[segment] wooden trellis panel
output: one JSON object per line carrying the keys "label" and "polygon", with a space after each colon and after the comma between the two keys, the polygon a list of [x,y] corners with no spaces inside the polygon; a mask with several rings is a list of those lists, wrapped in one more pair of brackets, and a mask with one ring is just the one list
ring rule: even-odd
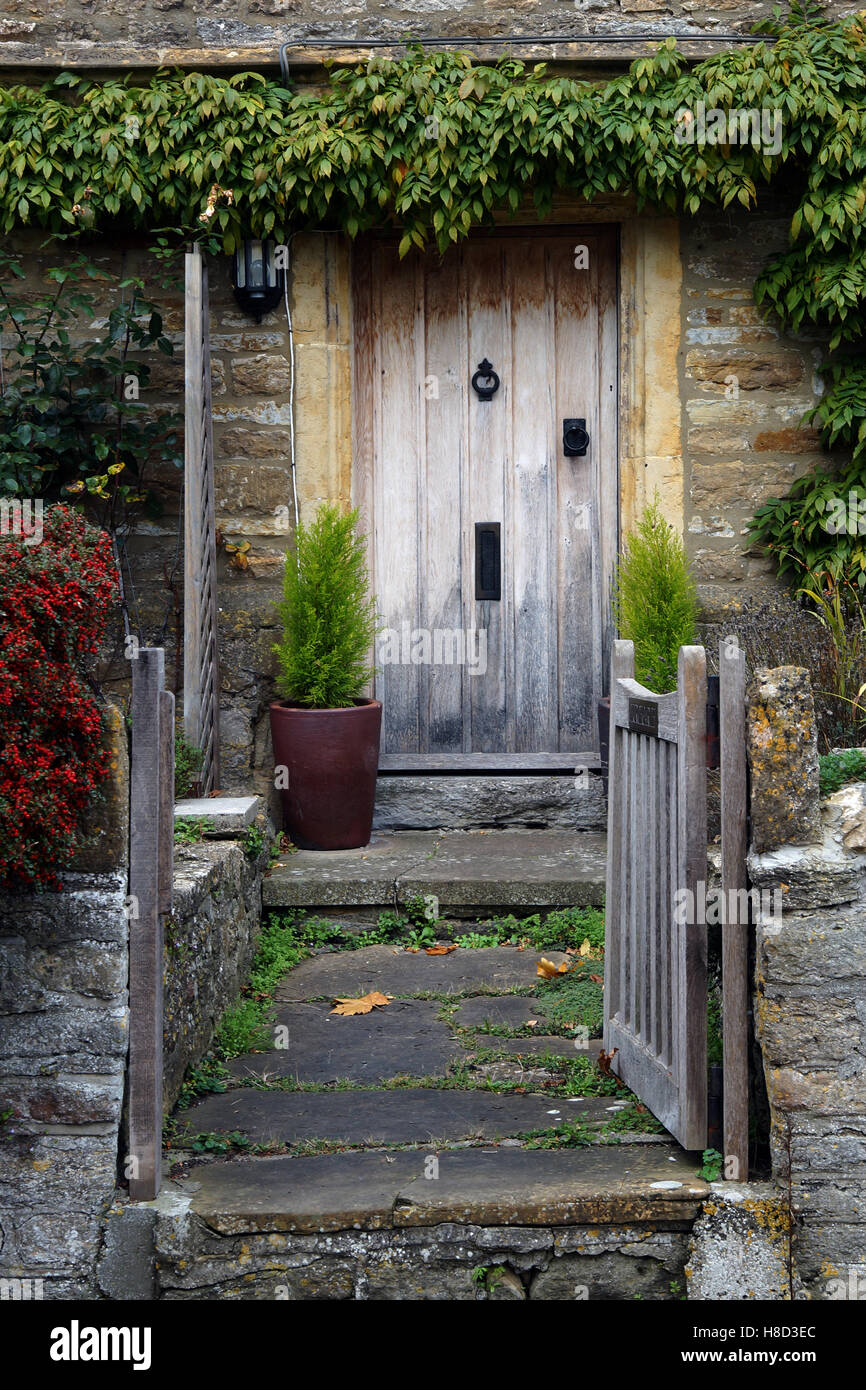
{"label": "wooden trellis panel", "polygon": [[686,1149],[704,1149],[707,1137],[707,932],[694,908],[707,878],[706,752],[706,659],[703,647],[680,648],[677,692],[657,695],[634,681],[634,644],[618,640],[613,647],[611,690],[604,1047],[615,1054],[612,1067]]}
{"label": "wooden trellis panel", "polygon": [[219,677],[216,575],[216,537],[213,472],[210,353],[207,267],[198,248],[185,256],[185,470],[184,515],[185,573],[184,582],[184,732],[189,741],[203,750],[201,785],[204,794],[219,786]]}

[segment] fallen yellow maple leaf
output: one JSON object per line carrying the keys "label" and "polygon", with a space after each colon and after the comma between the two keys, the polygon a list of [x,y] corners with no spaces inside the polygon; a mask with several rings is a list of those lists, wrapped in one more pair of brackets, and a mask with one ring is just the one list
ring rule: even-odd
{"label": "fallen yellow maple leaf", "polygon": [[337,998],[331,1013],[343,1016],[349,1016],[369,1013],[375,1007],[381,1007],[389,1004],[389,998],[380,992],[374,991],[364,996],[355,998]]}
{"label": "fallen yellow maple leaf", "polygon": [[551,978],[568,972],[569,968],[568,963],[562,962],[558,967],[552,962],[543,957],[537,962],[537,976],[544,978]]}
{"label": "fallen yellow maple leaf", "polygon": [[579,949],[579,955],[582,957],[588,955],[592,949],[588,938],[584,940]]}

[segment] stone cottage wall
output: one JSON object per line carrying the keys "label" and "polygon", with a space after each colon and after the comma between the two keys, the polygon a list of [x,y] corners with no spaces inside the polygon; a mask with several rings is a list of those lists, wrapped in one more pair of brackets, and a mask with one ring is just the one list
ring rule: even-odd
{"label": "stone cottage wall", "polygon": [[816,1299],[863,1298],[866,1293],[866,783],[850,784],[823,801],[819,796],[814,716],[807,672],[793,668],[756,673],[749,693],[748,732],[752,787],[752,847],[749,859],[750,880],[761,892],[779,893],[783,913],[756,925],[755,1015],[770,1108],[773,1176],[784,1194],[789,1190],[796,1223],[794,1247],[797,1268],[805,1290]]}
{"label": "stone cottage wall", "polygon": [[[435,8],[415,0],[361,0],[350,8],[333,0],[136,0],[3,0],[0,34],[8,62],[84,63],[110,66],[140,62],[245,64],[273,61],[282,42],[314,47],[321,41],[356,43],[385,40],[398,43],[414,35],[495,37],[606,34],[679,34],[748,33],[753,23],[772,12],[771,0],[581,0],[573,6],[552,0],[520,0],[518,7],[506,0],[438,0]],[[831,1],[827,9],[833,14],[846,13],[857,7]]]}
{"label": "stone cottage wall", "polygon": [[683,278],[680,384],[685,491],[684,520],[687,547],[706,615],[716,617],[727,602],[774,588],[772,563],[752,545],[745,526],[758,507],[774,496],[785,496],[796,479],[825,459],[816,430],[800,425],[804,413],[816,403],[822,388],[816,372],[826,355],[825,345],[817,333],[784,337],[754,303],[753,283],[771,255],[787,249],[792,206],[765,196],[752,216],[716,212],[681,222]]}

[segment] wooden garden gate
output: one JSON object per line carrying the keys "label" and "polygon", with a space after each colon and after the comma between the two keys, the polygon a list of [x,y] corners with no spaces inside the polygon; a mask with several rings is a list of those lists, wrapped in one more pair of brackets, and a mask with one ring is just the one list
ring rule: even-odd
{"label": "wooden garden gate", "polygon": [[207,267],[198,247],[185,257],[185,463],[184,486],[184,733],[189,742],[203,751],[200,779],[202,794],[216,789],[219,778],[219,691],[216,574],[216,535],[212,447],[211,382]]}
{"label": "wooden garden gate", "polygon": [[[604,1047],[614,1058],[612,1068],[686,1149],[703,1149],[707,1143],[707,681],[705,648],[691,645],[680,649],[677,691],[658,695],[635,682],[633,643],[614,642],[611,677]],[[723,983],[726,1176],[743,1180],[747,1175],[747,921],[723,922]],[[720,651],[722,790],[722,905],[745,887],[746,799],[744,716],[745,666],[743,653],[722,643]]]}

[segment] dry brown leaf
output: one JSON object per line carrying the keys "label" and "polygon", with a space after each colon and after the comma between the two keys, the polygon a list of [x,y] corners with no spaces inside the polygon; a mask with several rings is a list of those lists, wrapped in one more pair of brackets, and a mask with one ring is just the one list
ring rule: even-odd
{"label": "dry brown leaf", "polygon": [[612,1078],[618,1086],[625,1089],[625,1083],[611,1069],[611,1064],[619,1049],[614,1048],[610,1053],[605,1052],[603,1047],[598,1056],[598,1067],[602,1074]]}
{"label": "dry brown leaf", "polygon": [[447,945],[442,944],[424,948],[426,954],[432,956],[438,956],[450,953],[456,950],[457,946],[454,944]]}
{"label": "dry brown leaf", "polygon": [[537,976],[542,978],[549,979],[568,972],[569,968],[566,962],[562,962],[559,966],[543,957],[537,963]]}
{"label": "dry brown leaf", "polygon": [[591,973],[588,978],[593,982],[599,984],[604,984],[604,978],[603,976]]}
{"label": "dry brown leaf", "polygon": [[388,997],[380,992],[374,991],[364,996],[356,998],[337,998],[331,1013],[343,1016],[350,1016],[370,1013],[374,1007],[386,1006],[389,1002]]}
{"label": "dry brown leaf", "polygon": [[532,1020],[528,1020],[526,1026],[533,1027],[537,1025],[538,1020],[534,1019],[530,1019]]}

